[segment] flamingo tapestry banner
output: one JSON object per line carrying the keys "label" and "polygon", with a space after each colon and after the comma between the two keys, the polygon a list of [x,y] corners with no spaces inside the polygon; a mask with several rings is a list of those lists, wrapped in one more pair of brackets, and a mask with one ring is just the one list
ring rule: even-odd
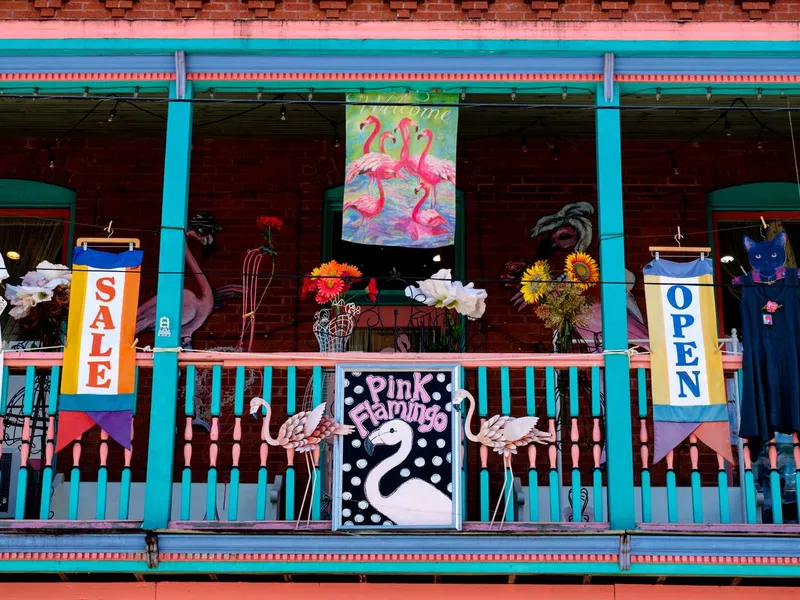
{"label": "flamingo tapestry banner", "polygon": [[419,93],[349,94],[346,116],[346,167],[342,221],[342,240],[353,243],[414,248],[437,248],[454,244],[456,224],[456,149],[458,114],[458,95]]}
{"label": "flamingo tapestry banner", "polygon": [[56,451],[60,450],[96,424],[112,438],[127,449],[131,448],[131,424],[135,401],[135,358],[134,336],[138,301],[142,252],[137,250],[113,253],[75,247],[73,257],[73,271],[66,343],[64,354]]}
{"label": "flamingo tapestry banner", "polygon": [[713,267],[709,258],[681,263],[658,258],[644,266],[644,276],[650,346],[655,445],[654,462],[658,462],[691,434],[732,462],[726,393],[721,352],[717,342],[717,325],[713,281]]}

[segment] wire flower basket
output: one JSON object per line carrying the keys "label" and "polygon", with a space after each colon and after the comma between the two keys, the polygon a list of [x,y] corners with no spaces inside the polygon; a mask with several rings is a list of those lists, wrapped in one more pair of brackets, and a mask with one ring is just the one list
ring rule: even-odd
{"label": "wire flower basket", "polygon": [[313,327],[313,331],[318,343],[320,352],[346,352],[351,337],[355,328],[356,318],[361,309],[353,303],[346,303],[340,298],[333,301],[330,308],[322,309],[315,314],[315,321]]}

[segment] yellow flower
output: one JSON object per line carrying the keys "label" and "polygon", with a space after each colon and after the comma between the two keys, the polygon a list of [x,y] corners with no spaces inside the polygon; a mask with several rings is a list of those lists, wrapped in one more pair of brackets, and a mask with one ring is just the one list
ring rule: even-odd
{"label": "yellow flower", "polygon": [[524,273],[522,277],[520,290],[523,294],[525,301],[529,304],[536,304],[542,297],[546,291],[551,278],[549,264],[545,261],[537,261],[533,266],[528,268]]}
{"label": "yellow flower", "polygon": [[571,280],[577,283],[580,289],[585,290],[592,286],[599,281],[599,269],[597,263],[589,254],[581,252],[576,252],[569,255],[566,260],[565,270]]}

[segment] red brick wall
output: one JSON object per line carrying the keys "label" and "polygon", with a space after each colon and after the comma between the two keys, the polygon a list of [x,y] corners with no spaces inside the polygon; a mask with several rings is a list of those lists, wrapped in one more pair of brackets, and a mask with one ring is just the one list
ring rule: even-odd
{"label": "red brick wall", "polygon": [[[530,310],[520,313],[509,304],[512,292],[496,281],[506,261],[517,258],[531,259],[535,248],[528,231],[540,216],[555,212],[565,203],[585,200],[596,206],[595,156],[592,143],[561,147],[558,160],[544,141],[528,140],[529,152],[522,153],[518,139],[472,142],[459,149],[458,181],[466,199],[467,279],[489,290],[488,308],[482,323],[486,327],[485,350],[496,352],[532,351],[528,344],[548,342],[550,336]],[[275,236],[279,274],[307,273],[320,260],[322,191],[342,183],[344,148],[335,148],[330,141],[265,141],[196,139],[193,146],[190,212],[210,211],[225,228],[217,237],[217,250],[200,264],[215,287],[238,282],[244,252],[262,242],[254,221],[261,214],[280,215],[287,228]],[[658,143],[631,142],[623,144],[627,267],[641,279],[641,267],[651,259],[647,247],[655,243],[669,244],[679,224],[689,244],[706,244],[707,232],[705,195],[711,190],[752,182],[794,180],[790,146],[775,141],[756,151],[755,143],[736,141],[704,142],[698,148],[686,147],[676,155],[681,174],[675,177],[668,155],[651,156],[669,145]],[[54,152],[56,168],[48,168],[48,151],[18,152],[46,145],[46,140],[0,140],[0,178],[32,179],[72,188],[78,192],[76,235],[94,235],[113,218],[116,234],[141,237],[145,254],[141,300],[155,294],[163,160],[163,140],[62,140]],[[296,279],[277,278],[258,317],[256,351],[310,351],[313,302],[299,302]],[[236,345],[241,325],[240,306],[235,302],[214,314],[194,338],[195,348]],[[253,480],[258,462],[258,423],[245,419],[242,453],[243,481]],[[144,374],[136,426],[136,448],[146,449],[150,378]],[[203,481],[208,459],[207,434],[195,435],[196,480]],[[225,419],[219,457],[225,472],[230,464],[230,423]],[[517,412],[524,410],[524,381],[514,376],[511,393]],[[499,383],[496,372],[490,375],[491,413],[499,410]],[[135,480],[143,480],[146,454],[138,451],[134,457]],[[285,380],[276,372],[274,393],[277,408],[283,404]],[[270,453],[270,472],[282,471],[283,452]],[[122,452],[113,447],[110,460],[112,474],[121,466]],[[96,454],[87,450],[83,462],[89,472],[95,468]],[[714,456],[708,456],[706,472],[713,478],[716,468]],[[301,401],[308,374],[301,371],[298,386]],[[546,452],[539,456],[540,469],[546,466]],[[95,434],[91,436],[86,448],[96,448]],[[182,457],[182,439],[178,440],[176,457]],[[584,447],[582,464],[588,464],[589,453]],[[644,310],[641,285],[635,289]],[[591,420],[586,419],[586,436],[590,436]],[[186,287],[196,287],[188,274]],[[152,337],[143,337],[140,343],[151,343]]]}
{"label": "red brick wall", "polygon": [[649,0],[606,1],[594,0],[499,0],[495,2],[488,0],[295,0],[6,0],[0,4],[0,19],[35,19],[39,18],[86,19],[126,18],[131,19],[170,19],[191,18],[214,19],[241,19],[266,18],[280,20],[319,20],[327,18],[362,20],[391,20],[409,18],[421,20],[461,20],[465,18],[514,21],[543,19],[568,20],[596,20],[619,19],[635,21],[671,21],[692,19],[706,21],[746,21],[752,19],[784,21],[800,19],[800,3],[796,0],[779,0],[773,4],[766,2],[737,2],[733,0],[700,2]]}

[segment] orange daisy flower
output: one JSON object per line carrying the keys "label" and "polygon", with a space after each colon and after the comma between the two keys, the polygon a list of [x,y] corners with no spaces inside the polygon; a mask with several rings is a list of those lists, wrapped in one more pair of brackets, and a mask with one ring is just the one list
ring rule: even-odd
{"label": "orange daisy flower", "polygon": [[316,300],[318,304],[324,304],[334,299],[339,295],[346,291],[345,286],[345,282],[342,278],[340,265],[332,261],[321,266],[318,271],[318,280]]}

